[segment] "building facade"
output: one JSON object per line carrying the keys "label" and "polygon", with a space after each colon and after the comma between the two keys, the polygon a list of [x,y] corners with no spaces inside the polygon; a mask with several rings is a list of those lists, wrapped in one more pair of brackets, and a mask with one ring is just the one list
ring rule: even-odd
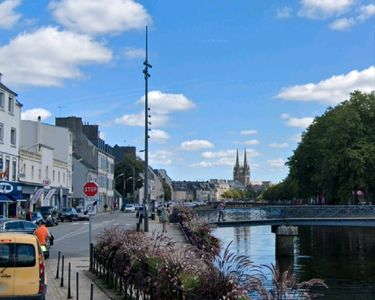
{"label": "building facade", "polygon": [[[18,175],[19,161],[18,154],[19,150],[20,128],[21,110],[22,104],[17,101],[17,94],[4,85],[1,81],[1,73],[0,75],[0,184],[0,215],[11,216],[16,216],[18,211],[17,208],[21,199],[15,199],[11,196],[17,194],[17,198],[19,198],[20,192],[18,184]],[[5,188],[9,186],[9,190]]]}
{"label": "building facade", "polygon": [[25,199],[29,201],[29,205],[26,209],[38,206],[54,206],[59,209],[71,206],[72,178],[72,134],[68,129],[47,124],[37,121],[30,121],[22,120],[21,125],[20,148],[19,154],[20,158],[19,178],[23,185],[23,194]]}

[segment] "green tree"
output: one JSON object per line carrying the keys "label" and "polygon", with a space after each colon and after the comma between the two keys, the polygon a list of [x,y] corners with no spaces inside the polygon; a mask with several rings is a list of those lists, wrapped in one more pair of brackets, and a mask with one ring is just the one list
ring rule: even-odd
{"label": "green tree", "polygon": [[162,182],[162,183],[164,191],[164,200],[166,201],[170,201],[171,199],[172,194],[171,192],[171,188],[165,181],[164,179]]}

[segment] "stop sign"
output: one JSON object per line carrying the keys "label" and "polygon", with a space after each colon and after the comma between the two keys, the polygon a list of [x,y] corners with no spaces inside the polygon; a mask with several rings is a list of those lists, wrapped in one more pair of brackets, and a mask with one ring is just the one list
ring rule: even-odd
{"label": "stop sign", "polygon": [[92,197],[96,195],[98,191],[98,187],[96,183],[94,182],[86,182],[84,185],[83,190],[85,195],[89,197]]}

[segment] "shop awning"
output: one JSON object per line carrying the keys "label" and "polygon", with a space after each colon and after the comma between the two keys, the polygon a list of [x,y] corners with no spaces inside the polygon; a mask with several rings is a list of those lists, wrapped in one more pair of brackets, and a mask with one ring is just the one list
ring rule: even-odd
{"label": "shop awning", "polygon": [[7,195],[5,194],[0,194],[0,202],[6,202],[10,201]]}

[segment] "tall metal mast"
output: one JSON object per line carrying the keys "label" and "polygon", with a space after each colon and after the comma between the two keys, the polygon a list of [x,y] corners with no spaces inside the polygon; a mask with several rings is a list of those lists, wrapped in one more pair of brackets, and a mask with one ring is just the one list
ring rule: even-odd
{"label": "tall metal mast", "polygon": [[148,69],[153,67],[148,63],[148,28],[146,25],[146,36],[145,59],[144,63],[143,63],[145,67],[143,71],[144,75],[145,83],[145,147],[144,151],[145,155],[144,168],[144,199],[143,203],[144,213],[144,232],[149,232],[148,211],[149,204],[148,181],[148,149],[149,129],[148,127],[149,123],[148,119],[149,115],[148,98],[148,79],[151,75],[149,74]]}

